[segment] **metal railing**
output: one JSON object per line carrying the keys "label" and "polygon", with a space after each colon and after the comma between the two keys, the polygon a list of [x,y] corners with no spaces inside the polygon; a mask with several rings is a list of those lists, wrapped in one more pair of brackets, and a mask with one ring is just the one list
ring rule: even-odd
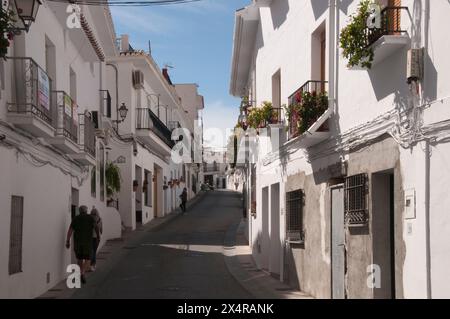
{"label": "metal railing", "polygon": [[101,113],[103,116],[111,119],[111,96],[108,90],[100,90],[101,108]]}
{"label": "metal railing", "polygon": [[136,129],[150,130],[158,136],[164,143],[170,147],[174,147],[174,142],[172,139],[172,134],[170,129],[148,108],[136,108]]}
{"label": "metal railing", "polygon": [[78,135],[77,110],[78,108],[76,104],[72,99],[66,92],[62,91],[53,91],[54,99],[56,103],[56,110],[54,119],[56,131],[56,136],[63,136],[71,140],[76,143],[78,143]]}
{"label": "metal railing", "polygon": [[284,122],[283,114],[283,110],[280,106],[280,108],[272,108],[272,118],[265,124],[283,124]]}
{"label": "metal railing", "polygon": [[96,133],[95,124],[92,118],[91,114],[87,112],[83,114],[79,114],[79,144],[82,150],[87,153],[95,157],[96,155],[96,140],[95,142]]}
{"label": "metal railing", "polygon": [[13,68],[15,76],[15,103],[8,103],[8,113],[32,114],[50,125],[54,126],[54,113],[51,90],[53,85],[52,80],[45,71],[32,58],[24,57],[8,57],[8,59],[13,61]]}
{"label": "metal railing", "polygon": [[395,35],[406,34],[408,30],[403,30],[401,26],[401,18],[402,12],[406,12],[409,14],[409,7],[385,7],[381,12],[381,28],[374,28],[372,29],[366,28],[366,32],[367,46],[371,46],[373,44],[383,36],[388,35]]}
{"label": "metal railing", "polygon": [[[292,94],[288,99],[289,106],[291,106],[302,103],[303,94],[307,93],[320,95],[318,94],[326,94],[328,90],[328,81],[319,81],[311,80],[308,81]],[[300,135],[300,133],[298,130],[297,123],[299,119],[299,115],[291,115],[288,125],[289,127],[289,138],[292,139]]]}

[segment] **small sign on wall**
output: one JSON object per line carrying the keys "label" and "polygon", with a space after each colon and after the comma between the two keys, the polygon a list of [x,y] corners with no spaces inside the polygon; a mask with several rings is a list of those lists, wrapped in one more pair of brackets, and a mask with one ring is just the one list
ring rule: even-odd
{"label": "small sign on wall", "polygon": [[416,208],[415,191],[414,189],[410,189],[405,191],[405,219],[409,220],[413,219],[416,219]]}

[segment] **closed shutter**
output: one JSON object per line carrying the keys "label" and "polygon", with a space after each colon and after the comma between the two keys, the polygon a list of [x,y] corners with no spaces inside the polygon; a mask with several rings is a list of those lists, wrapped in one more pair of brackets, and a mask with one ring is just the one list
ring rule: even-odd
{"label": "closed shutter", "polygon": [[401,0],[389,0],[388,5],[389,9],[388,18],[388,28],[389,34],[398,34],[398,33],[401,29],[401,10],[399,9],[401,6]]}

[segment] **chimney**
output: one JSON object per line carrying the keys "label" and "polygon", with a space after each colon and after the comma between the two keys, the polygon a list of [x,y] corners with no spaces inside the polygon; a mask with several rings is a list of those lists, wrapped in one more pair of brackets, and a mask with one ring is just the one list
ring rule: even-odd
{"label": "chimney", "polygon": [[162,70],[162,74],[166,80],[170,85],[174,85],[173,84],[168,73],[168,69],[167,68],[163,68]]}
{"label": "chimney", "polygon": [[120,43],[120,52],[126,52],[130,51],[129,40],[129,36],[126,34],[122,35],[121,34]]}

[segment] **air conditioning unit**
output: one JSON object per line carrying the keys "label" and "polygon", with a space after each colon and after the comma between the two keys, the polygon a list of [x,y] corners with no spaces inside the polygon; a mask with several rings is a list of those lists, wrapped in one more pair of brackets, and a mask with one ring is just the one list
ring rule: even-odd
{"label": "air conditioning unit", "polygon": [[410,84],[413,82],[416,82],[422,80],[423,75],[424,57],[424,50],[425,49],[422,48],[418,49],[411,49],[408,51],[407,66],[407,83]]}
{"label": "air conditioning unit", "polygon": [[132,74],[132,83],[134,88],[136,89],[140,89],[144,87],[144,76],[143,72],[139,70],[135,70]]}

